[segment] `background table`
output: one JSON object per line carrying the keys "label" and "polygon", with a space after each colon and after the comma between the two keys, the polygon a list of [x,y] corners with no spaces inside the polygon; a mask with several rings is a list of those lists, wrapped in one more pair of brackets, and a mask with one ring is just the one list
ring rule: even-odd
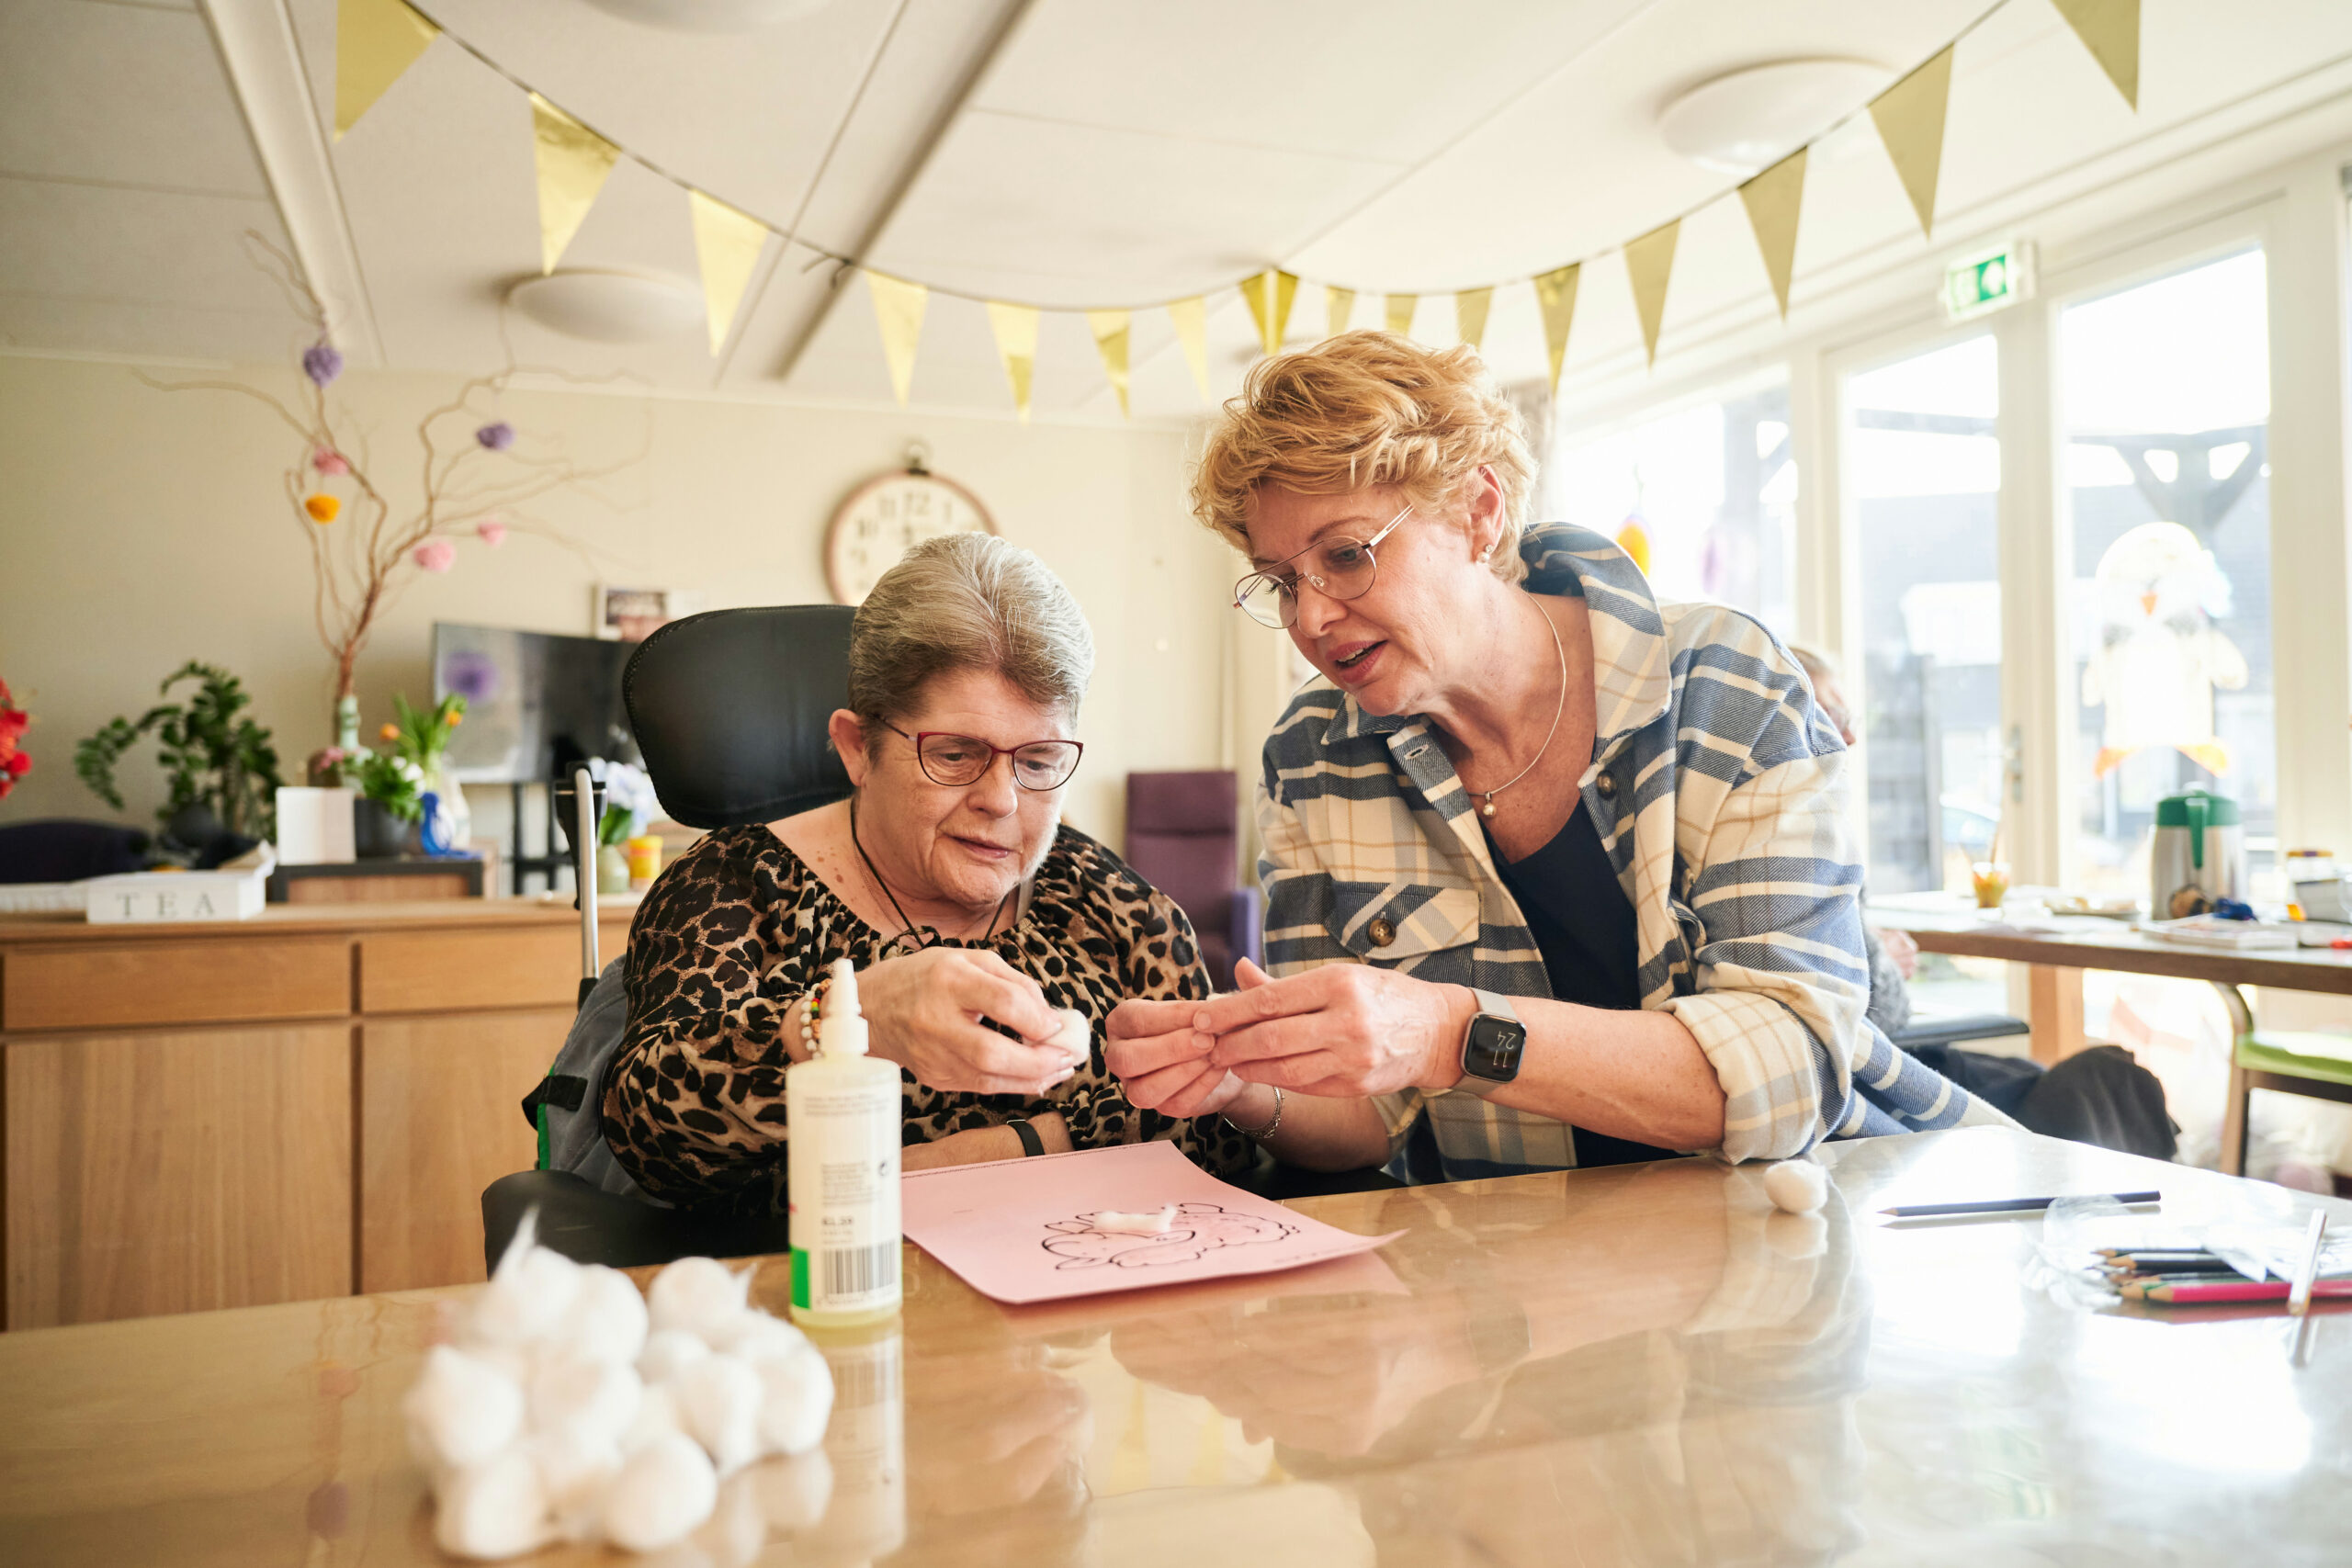
{"label": "background table", "polygon": [[[993,1305],[912,1251],[903,1332],[832,1347],[844,1396],[828,1443],[832,1504],[822,1522],[766,1541],[741,1513],[701,1542],[707,1562],[1199,1565],[1203,1562],[1475,1563],[2342,1562],[2352,1445],[2352,1314],[2315,1320],[2307,1366],[2290,1364],[2290,1319],[2255,1309],[2087,1309],[2058,1303],[2022,1276],[2040,1223],[2012,1218],[1894,1227],[1869,1216],[1888,1202],[2158,1186],[2181,1224],[2242,1201],[2291,1224],[2316,1201],[2352,1224],[2352,1206],[1996,1128],[1845,1145],[1820,1220],[1773,1214],[1756,1174],[1696,1160],[1312,1200],[1298,1206],[1350,1230],[1407,1232],[1379,1254],[1308,1272],[1014,1310]],[[403,1453],[396,1408],[447,1292],[422,1292],[7,1335],[0,1349],[0,1560],[17,1567],[435,1562],[421,1479]],[[813,1483],[802,1466],[780,1464],[742,1477],[730,1505]],[[768,1269],[756,1293],[776,1303],[785,1271]],[[531,1562],[619,1561],[559,1549]]]}

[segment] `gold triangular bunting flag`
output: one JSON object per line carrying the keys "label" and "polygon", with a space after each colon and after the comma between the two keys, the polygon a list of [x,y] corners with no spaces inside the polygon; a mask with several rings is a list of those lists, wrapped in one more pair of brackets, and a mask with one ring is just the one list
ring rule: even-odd
{"label": "gold triangular bunting flag", "polygon": [[1207,362],[1204,300],[1200,296],[1170,302],[1167,307],[1178,339],[1204,401],[1213,401]]}
{"label": "gold triangular bunting flag", "polygon": [[991,301],[986,310],[1022,423],[1029,420],[1040,313],[1036,307]]}
{"label": "gold triangular bunting flag", "polygon": [[1948,48],[1884,91],[1870,104],[1871,116],[1925,232],[1931,233],[1948,103],[1953,48]]}
{"label": "gold triangular bunting flag", "polygon": [[1581,264],[1573,264],[1539,276],[1532,280],[1544,325],[1549,358],[1551,389],[1556,392],[1573,320]]}
{"label": "gold triangular bunting flag", "polygon": [[865,272],[896,398],[902,408],[908,402],[915,357],[927,300],[926,286],[869,271]]}
{"label": "gold triangular bunting flag", "polygon": [[1240,287],[1257,328],[1266,355],[1279,354],[1298,284],[1295,275],[1271,269],[1245,280]]}
{"label": "gold triangular bunting flag", "polygon": [[1480,347],[1491,301],[1492,288],[1488,287],[1456,292],[1455,299],[1457,333],[1463,342],[1476,349]]}
{"label": "gold triangular bunting flag", "polygon": [[1347,331],[1352,313],[1356,290],[1327,285],[1327,336],[1336,336]]}
{"label": "gold triangular bunting flag", "polygon": [[691,186],[688,192],[712,354],[721,351],[769,233],[764,224]]}
{"label": "gold triangular bunting flag", "polygon": [[2136,113],[2141,34],[2141,0],[2052,0],[2055,6]]}
{"label": "gold triangular bunting flag", "polygon": [[337,14],[335,137],[339,141],[439,35],[439,28],[401,0],[339,0]]}
{"label": "gold triangular bunting flag", "polygon": [[1129,371],[1130,312],[1123,309],[1085,312],[1110,384],[1115,391],[1124,416],[1132,416],[1129,400],[1130,375]]}
{"label": "gold triangular bunting flag", "polygon": [[1679,231],[1679,219],[1627,243],[1623,253],[1641,324],[1648,362],[1654,363]]}
{"label": "gold triangular bunting flag", "polygon": [[1740,185],[1739,192],[1762,254],[1783,321],[1787,315],[1800,207],[1806,165],[1806,151],[1802,149]]}
{"label": "gold triangular bunting flag", "polygon": [[1385,316],[1386,331],[1409,337],[1419,301],[1418,295],[1391,293],[1385,296]]}
{"label": "gold triangular bunting flag", "polygon": [[543,273],[551,273],[592,208],[620,151],[536,92],[530,95],[534,118],[535,154],[542,238]]}

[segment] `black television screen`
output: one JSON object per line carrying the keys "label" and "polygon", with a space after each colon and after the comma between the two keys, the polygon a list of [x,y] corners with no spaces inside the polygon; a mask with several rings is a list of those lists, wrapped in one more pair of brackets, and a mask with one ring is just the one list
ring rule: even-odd
{"label": "black television screen", "polygon": [[456,692],[468,699],[467,716],[451,738],[447,755],[460,783],[537,783],[553,778],[583,758],[598,756],[638,762],[640,755],[630,733],[622,697],[622,675],[636,643],[435,622],[432,647],[435,699]]}

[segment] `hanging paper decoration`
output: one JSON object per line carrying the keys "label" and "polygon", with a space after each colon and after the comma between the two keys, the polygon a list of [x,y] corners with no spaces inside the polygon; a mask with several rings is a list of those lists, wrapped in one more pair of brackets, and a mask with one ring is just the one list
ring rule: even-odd
{"label": "hanging paper decoration", "polygon": [[2214,729],[2214,690],[2245,688],[2250,671],[2242,650],[2212,623],[2211,606],[2227,604],[2231,585],[2211,552],[2181,524],[2159,521],[2137,525],[2118,537],[2102,555],[2094,574],[2100,624],[2098,649],[2085,668],[2081,693],[2085,705],[2105,707],[2100,745],[2093,764],[2095,779],[2110,773],[2134,752],[2151,747],[2174,748],[2216,775],[2229,773],[2233,758]]}
{"label": "hanging paper decoration", "polygon": [[1419,301],[1418,295],[1391,293],[1385,296],[1385,330],[1397,334],[1409,336]]}
{"label": "hanging paper decoration", "polygon": [[2136,113],[2141,33],[2141,0],[2052,0],[2053,4],[2130,106]]}
{"label": "hanging paper decoration", "polygon": [[1648,361],[1653,367],[1679,231],[1679,219],[1625,244],[1623,253],[1640,321]]}
{"label": "hanging paper decoration", "polygon": [[702,192],[689,189],[695,241],[705,297],[711,354],[716,355],[722,349],[769,232],[763,223]]}
{"label": "hanging paper decoration", "polygon": [[922,286],[867,270],[865,276],[896,398],[901,408],[907,405],[910,393],[912,370],[929,290]]}
{"label": "hanging paper decoration", "polygon": [[1327,336],[1336,336],[1347,331],[1352,312],[1356,293],[1355,289],[1327,285]]}
{"label": "hanging paper decoration", "polygon": [[987,306],[988,315],[1021,422],[1029,421],[1040,311],[1036,307],[991,301]]}
{"label": "hanging paper decoration", "polygon": [[1086,316],[1108,379],[1115,392],[1124,417],[1131,417],[1129,396],[1130,378],[1129,369],[1130,312],[1125,310],[1088,310]]}
{"label": "hanging paper decoration", "polygon": [[1954,48],[1949,47],[1881,94],[1870,106],[1871,116],[1926,235],[1931,235]]}
{"label": "hanging paper decoration", "polygon": [[401,0],[339,0],[337,12],[335,139],[339,141],[439,35],[439,28]]}
{"label": "hanging paper decoration", "polygon": [[1455,300],[1458,336],[1475,349],[1480,347],[1491,301],[1493,289],[1489,287],[1456,292]]}
{"label": "hanging paper decoration", "polygon": [[1269,270],[1244,280],[1240,287],[1259,332],[1266,355],[1279,354],[1298,284],[1297,276],[1286,272]]}
{"label": "hanging paper decoration", "polygon": [[1171,302],[1167,307],[1179,342],[1204,402],[1214,401],[1207,364],[1204,300],[1199,297]]}
{"label": "hanging paper decoration", "polygon": [[321,492],[307,497],[303,503],[304,511],[314,522],[322,525],[333,523],[339,514],[341,503],[339,498],[332,494]]}
{"label": "hanging paper decoration", "polygon": [[1801,150],[1759,173],[1738,188],[1762,255],[1782,319],[1786,320],[1801,199],[1806,165],[1806,151]]}
{"label": "hanging paper decoration", "polygon": [[591,209],[618,155],[620,150],[537,93],[530,94],[534,120],[535,158],[537,184],[544,274],[551,273]]}
{"label": "hanging paper decoration", "polygon": [[1581,264],[1572,264],[1538,276],[1532,280],[1545,334],[1549,360],[1551,389],[1556,392],[1573,319]]}

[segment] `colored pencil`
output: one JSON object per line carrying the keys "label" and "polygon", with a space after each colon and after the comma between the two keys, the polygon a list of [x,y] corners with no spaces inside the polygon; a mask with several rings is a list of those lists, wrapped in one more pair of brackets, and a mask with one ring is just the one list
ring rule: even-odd
{"label": "colored pencil", "polygon": [[2311,1214],[2306,1241],[2306,1250],[2294,1277],[2289,1299],[2289,1313],[2298,1316],[2303,1315],[2314,1288],[2327,1229],[2327,1217],[2323,1210]]}
{"label": "colored pencil", "polygon": [[1898,1218],[1927,1217],[1976,1213],[2019,1213],[2041,1211],[2073,1197],[2103,1198],[2125,1206],[2160,1203],[2163,1195],[2155,1190],[2104,1194],[2085,1194],[1900,1206],[1879,1211],[1884,1215]]}
{"label": "colored pencil", "polygon": [[[2123,1286],[2121,1295],[2172,1304],[2185,1304],[2288,1301],[2292,1288],[2289,1281],[2241,1281],[2139,1283]],[[2317,1281],[2312,1287],[2312,1295],[2322,1298],[2352,1298],[2352,1279]]]}

